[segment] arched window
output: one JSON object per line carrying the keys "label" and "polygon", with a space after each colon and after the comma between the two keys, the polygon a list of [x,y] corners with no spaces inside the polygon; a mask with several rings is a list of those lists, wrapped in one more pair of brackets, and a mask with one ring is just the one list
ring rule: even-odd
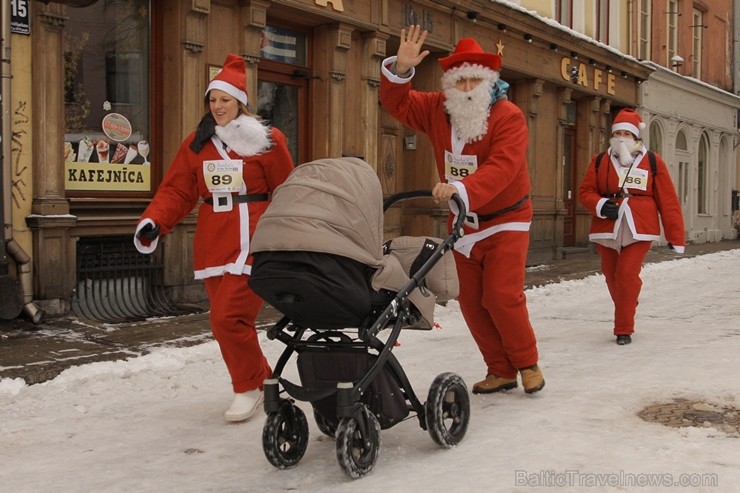
{"label": "arched window", "polygon": [[700,140],[699,147],[697,169],[697,213],[702,214],[707,214],[708,184],[708,172],[709,166],[708,159],[709,155],[708,150],[709,149],[707,135],[703,134]]}
{"label": "arched window", "polygon": [[687,139],[683,131],[679,131],[677,135],[676,142],[676,148],[679,150],[688,151]]}
{"label": "arched window", "polygon": [[657,121],[653,121],[650,125],[649,134],[649,149],[659,154],[663,154],[663,145],[662,130],[660,126]]}
{"label": "arched window", "polygon": [[688,212],[689,202],[689,181],[690,158],[688,150],[687,140],[684,131],[679,131],[676,137],[675,148],[676,146],[676,159],[678,163],[678,193],[683,209],[685,216]]}

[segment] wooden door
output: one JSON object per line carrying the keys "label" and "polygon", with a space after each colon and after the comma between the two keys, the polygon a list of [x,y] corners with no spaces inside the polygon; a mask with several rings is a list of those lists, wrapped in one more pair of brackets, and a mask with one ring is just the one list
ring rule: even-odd
{"label": "wooden door", "polygon": [[563,154],[561,157],[561,161],[563,177],[563,187],[562,194],[565,213],[563,219],[563,247],[570,247],[575,245],[575,213],[577,196],[577,192],[574,188],[577,182],[575,173],[577,168],[574,162],[575,156],[575,134],[574,130],[570,128],[563,129]]}

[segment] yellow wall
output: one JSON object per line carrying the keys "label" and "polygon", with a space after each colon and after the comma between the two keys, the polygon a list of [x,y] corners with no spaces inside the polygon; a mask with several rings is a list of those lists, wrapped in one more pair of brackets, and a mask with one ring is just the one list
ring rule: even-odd
{"label": "yellow wall", "polygon": [[11,39],[11,95],[9,112],[11,120],[12,139],[11,148],[11,179],[13,183],[11,197],[13,237],[25,252],[30,255],[32,251],[32,236],[25,219],[31,212],[33,196],[32,183],[32,138],[31,45],[31,36],[12,34]]}
{"label": "yellow wall", "polygon": [[555,11],[554,6],[555,4],[553,0],[524,0],[521,2],[521,6],[529,10],[533,10],[537,12],[540,16],[546,17],[554,19],[555,15]]}

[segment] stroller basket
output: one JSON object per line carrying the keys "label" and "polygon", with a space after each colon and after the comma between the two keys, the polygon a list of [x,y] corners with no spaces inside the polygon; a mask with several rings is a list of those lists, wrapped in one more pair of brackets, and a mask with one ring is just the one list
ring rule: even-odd
{"label": "stroller basket", "polygon": [[[302,385],[306,388],[327,388],[335,390],[338,382],[355,382],[360,380],[377,359],[377,356],[361,350],[349,351],[326,351],[316,350],[301,352],[297,358],[297,367]],[[387,429],[406,418],[410,411],[406,403],[406,397],[399,383],[388,368],[384,368],[369,385],[361,400],[378,419],[381,429]],[[329,430],[336,430],[339,420],[336,415],[337,402],[336,391],[331,394],[312,403],[318,421]]]}

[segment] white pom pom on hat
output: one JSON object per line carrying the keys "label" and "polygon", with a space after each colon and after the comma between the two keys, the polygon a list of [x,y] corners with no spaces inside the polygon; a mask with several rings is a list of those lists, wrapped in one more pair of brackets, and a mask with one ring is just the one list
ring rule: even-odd
{"label": "white pom pom on hat", "polygon": [[631,109],[622,109],[615,118],[612,124],[612,133],[619,130],[626,130],[632,133],[636,137],[640,137],[640,131],[646,127],[646,125],[642,120],[641,116],[635,111]]}

